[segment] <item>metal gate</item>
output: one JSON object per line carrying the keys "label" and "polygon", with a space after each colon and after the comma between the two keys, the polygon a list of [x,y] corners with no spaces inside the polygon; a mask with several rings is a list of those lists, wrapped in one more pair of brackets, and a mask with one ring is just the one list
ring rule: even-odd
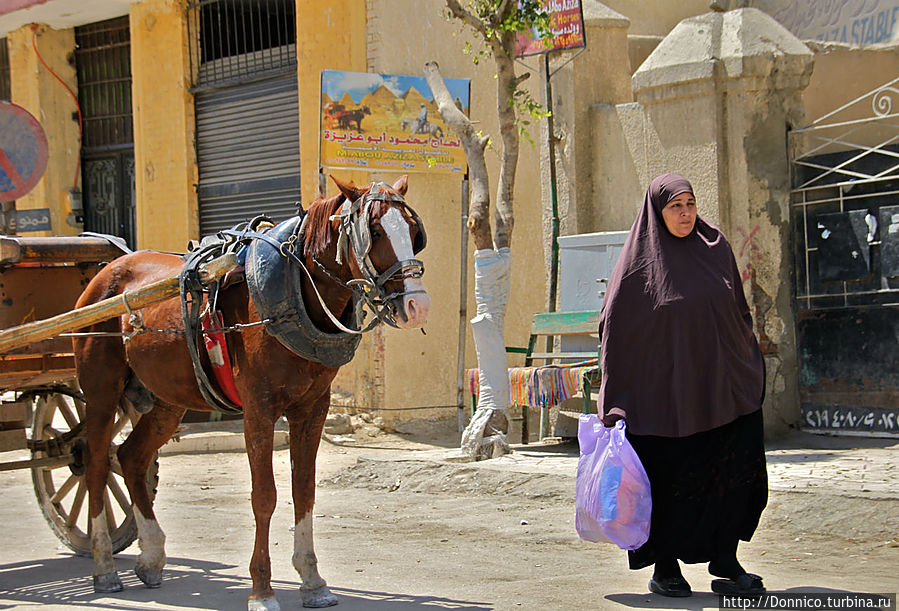
{"label": "metal gate", "polygon": [[78,81],[78,97],[83,117],[82,151],[82,177],[85,230],[112,234],[124,238],[131,247],[135,247],[136,205],[131,90],[130,32],[128,16],[75,28],[76,66]]}
{"label": "metal gate", "polygon": [[265,214],[279,221],[296,213],[296,202],[300,199],[298,105],[296,72],[287,77],[197,94],[196,100],[199,177],[198,185],[201,234],[205,235],[231,226],[258,214]]}
{"label": "metal gate", "polygon": [[790,135],[793,184],[791,207],[794,246],[802,429],[858,435],[899,436],[899,269],[899,78],[861,96]]}
{"label": "metal gate", "polygon": [[196,45],[191,56],[196,82],[194,87],[197,125],[196,140],[199,175],[198,188],[200,231],[204,235],[229,227],[262,213],[278,221],[295,214],[300,192],[298,94],[297,90],[295,6],[293,0],[205,0],[189,6],[188,26]]}

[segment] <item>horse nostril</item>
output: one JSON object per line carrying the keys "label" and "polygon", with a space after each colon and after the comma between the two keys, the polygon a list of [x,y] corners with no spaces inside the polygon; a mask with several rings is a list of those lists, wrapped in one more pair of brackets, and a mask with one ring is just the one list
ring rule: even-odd
{"label": "horse nostril", "polygon": [[406,311],[408,319],[415,320],[418,316],[418,307],[416,301],[413,299],[409,299],[406,305]]}

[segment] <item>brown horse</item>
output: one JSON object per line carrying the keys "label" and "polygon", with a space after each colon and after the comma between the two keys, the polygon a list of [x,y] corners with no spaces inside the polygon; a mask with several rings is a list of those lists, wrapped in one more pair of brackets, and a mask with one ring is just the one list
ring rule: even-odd
{"label": "brown horse", "polygon": [[[173,434],[187,409],[212,410],[200,393],[183,333],[158,331],[184,329],[179,300],[171,299],[141,310],[145,331],[124,342],[106,337],[79,337],[74,342],[78,378],[85,397],[88,446],[87,475],[95,592],[111,592],[123,589],[114,565],[106,520],[109,500],[103,497],[110,466],[108,452],[117,408],[122,405],[123,391],[136,380],[152,394],[152,409],[142,417],[117,452],[137,523],[140,550],[134,572],[149,587],[159,587],[165,562],[164,535],[154,515],[145,477],[155,453]],[[261,324],[228,335],[234,382],[243,404],[244,432],[252,479],[252,504],[256,525],[255,543],[250,565],[253,588],[248,600],[248,609],[279,609],[271,584],[268,528],[277,501],[272,459],[274,426],[282,414],[288,417],[295,529],[294,566],[302,580],[303,606],[320,608],[338,603],[318,573],[312,534],[315,459],[330,398],[330,385],[338,369],[296,355],[269,334]],[[391,320],[404,329],[424,325],[430,302],[420,278],[423,267],[413,256],[413,245],[424,246],[424,230],[418,218],[404,202],[408,179],[404,175],[391,187],[381,183],[360,188],[335,180],[341,194],[313,202],[307,211],[302,258],[311,275],[302,277],[301,292],[312,322],[323,332],[339,332],[325,308],[338,315],[351,305],[354,283],[367,282],[364,267],[372,266],[395,313]],[[113,261],[90,282],[76,305],[84,306],[179,273],[183,262],[178,256],[141,250]],[[261,318],[244,282],[220,290],[217,303],[226,325],[258,323]],[[340,233],[346,231],[347,210],[366,208],[368,258],[358,251],[358,241]],[[92,331],[132,331],[128,316],[95,325]],[[340,257],[338,243],[350,245]],[[203,354],[203,367],[209,371],[209,362]]]}

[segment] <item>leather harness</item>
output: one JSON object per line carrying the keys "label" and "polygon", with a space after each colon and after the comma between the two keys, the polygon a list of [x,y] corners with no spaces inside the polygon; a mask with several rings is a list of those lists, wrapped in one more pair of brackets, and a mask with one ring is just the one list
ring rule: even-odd
{"label": "leather harness", "polygon": [[[384,285],[393,278],[421,277],[424,265],[417,259],[400,260],[383,272],[378,272],[369,257],[372,241],[370,231],[372,201],[388,201],[402,204],[419,227],[412,248],[416,254],[427,245],[423,222],[399,194],[379,191],[386,184],[377,182],[368,193],[354,202],[346,201],[337,216],[340,220],[337,261],[342,264],[352,251],[364,278],[351,280],[344,285],[352,290],[351,300],[339,317],[330,312],[319,294],[323,309],[339,330],[333,333],[320,331],[310,319],[300,291],[302,274],[306,275],[317,293],[311,274],[297,253],[302,253],[305,216],[304,211],[265,232],[256,229],[261,216],[251,222],[203,239],[197,249],[186,255],[179,283],[186,339],[199,387],[208,404],[222,413],[239,414],[243,409],[227,397],[209,379],[201,364],[198,339],[202,333],[200,319],[204,292],[209,293],[208,308],[215,313],[219,283],[204,288],[197,277],[198,266],[226,252],[234,251],[244,260],[245,276],[250,296],[269,333],[294,354],[329,367],[340,367],[352,359],[364,333],[383,322],[396,328],[396,300],[407,292],[385,294]],[[366,308],[375,315],[365,327]]]}

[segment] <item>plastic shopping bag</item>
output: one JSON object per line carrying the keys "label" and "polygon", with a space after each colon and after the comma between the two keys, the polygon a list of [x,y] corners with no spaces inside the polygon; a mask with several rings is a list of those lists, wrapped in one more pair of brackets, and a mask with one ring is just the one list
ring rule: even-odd
{"label": "plastic shopping bag", "polygon": [[648,540],[650,528],[651,508],[651,496],[649,480],[636,453],[626,437],[624,420],[619,420],[613,428],[604,427],[596,414],[586,414],[579,417],[578,437],[580,448],[576,485],[576,529],[582,539],[593,542],[611,542],[626,550],[636,550]]}

